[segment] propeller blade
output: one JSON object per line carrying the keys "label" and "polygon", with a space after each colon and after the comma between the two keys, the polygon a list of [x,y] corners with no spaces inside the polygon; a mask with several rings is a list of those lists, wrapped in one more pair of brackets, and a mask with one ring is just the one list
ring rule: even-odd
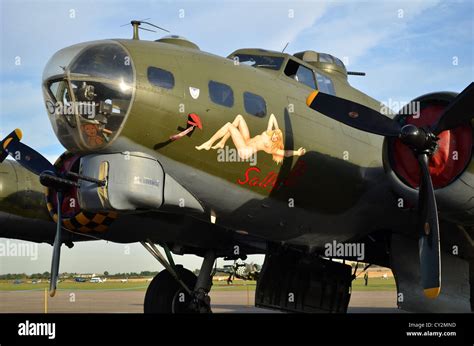
{"label": "propeller blade", "polygon": [[421,181],[419,193],[419,203],[418,207],[420,215],[421,233],[419,241],[420,271],[422,284],[425,296],[429,298],[435,298],[439,295],[441,286],[441,265],[440,242],[439,227],[437,207],[434,190],[428,166],[428,162],[429,158],[427,154],[419,154],[418,159],[421,170]]}
{"label": "propeller blade", "polygon": [[452,129],[462,125],[470,121],[474,116],[474,82],[473,82],[461,92],[447,107],[440,118],[438,122],[434,127],[433,131],[436,135],[446,130]]}
{"label": "propeller blade", "polygon": [[62,224],[61,205],[62,207],[63,198],[62,194],[59,190],[57,193],[57,201],[58,205],[57,210],[57,225],[55,239],[53,245],[53,250],[51,268],[50,286],[49,293],[51,297],[55,297],[58,275],[59,272],[60,254],[62,242],[61,238]]}
{"label": "propeller blade", "polygon": [[397,137],[400,133],[401,127],[399,123],[380,113],[372,109],[358,103],[327,94],[316,91],[313,91],[308,97],[306,103],[312,109],[340,122],[357,129],[368,132],[384,136]]}
{"label": "propeller blade", "polygon": [[[419,243],[420,269],[422,285],[426,297],[435,298],[439,295],[441,284],[441,273],[439,225],[437,208],[434,190],[428,166],[429,157],[435,149],[438,138],[432,132],[412,126],[402,126],[397,122],[372,109],[354,102],[331,95],[314,91],[306,99],[307,105],[314,110],[356,129],[388,137],[398,137],[416,153],[420,153],[418,159],[421,170],[421,181],[419,193],[419,216],[421,231]],[[472,83],[448,108],[445,113],[446,119],[442,121],[440,127],[455,123],[450,120],[451,114],[462,112],[470,106],[466,99],[472,97]],[[462,121],[467,121],[464,117]]]}
{"label": "propeller blade", "polygon": [[46,158],[36,151],[30,147],[24,144],[19,141],[12,140],[8,143],[3,144],[7,144],[5,150],[19,163],[24,167],[39,176],[43,171],[56,171],[53,165]]}
{"label": "propeller blade", "polygon": [[22,133],[20,129],[15,129],[15,130],[11,132],[8,136],[6,136],[4,140],[0,142],[0,163],[4,161],[8,155],[8,153],[7,149],[12,142],[19,142],[22,138]]}

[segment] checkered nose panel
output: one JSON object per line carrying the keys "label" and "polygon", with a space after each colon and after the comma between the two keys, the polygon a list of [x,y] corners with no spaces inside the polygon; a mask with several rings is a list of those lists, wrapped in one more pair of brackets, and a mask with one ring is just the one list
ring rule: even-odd
{"label": "checkered nose panel", "polygon": [[[67,219],[63,219],[63,224],[67,229],[81,233],[100,232],[102,233],[107,231],[112,222],[117,218],[118,214],[114,212],[102,213],[94,213],[82,211],[76,215]],[[47,203],[48,210],[51,216],[56,223],[58,218],[57,216],[56,209],[52,203]]]}

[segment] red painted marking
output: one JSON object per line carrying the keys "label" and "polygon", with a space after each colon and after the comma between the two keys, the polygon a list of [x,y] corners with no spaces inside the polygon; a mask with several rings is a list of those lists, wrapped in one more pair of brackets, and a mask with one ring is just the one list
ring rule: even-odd
{"label": "red painted marking", "polygon": [[183,137],[192,131],[193,131],[195,127],[197,127],[202,130],[203,126],[200,118],[197,114],[193,113],[191,113],[187,116],[192,119],[187,121],[187,125],[192,125],[179,133],[171,136],[170,135],[170,140],[175,141]]}
{"label": "red painted marking", "polygon": [[202,124],[200,117],[196,114],[195,113],[191,113],[188,115],[192,120],[193,121],[188,121],[188,125],[189,124],[193,126],[197,126],[200,129],[202,130],[203,127]]}
{"label": "red painted marking", "polygon": [[278,173],[274,171],[270,171],[270,172],[263,176],[261,169],[257,167],[251,167],[247,168],[244,174],[243,178],[236,179],[239,185],[250,185],[248,186],[264,189],[277,190],[283,186],[288,187],[294,186],[297,182],[298,178],[304,174],[306,170],[306,162],[299,160],[287,177],[282,178],[278,179]]}
{"label": "red painted marking", "polygon": [[[429,161],[429,168],[434,187],[439,188],[446,186],[461,173],[470,162],[473,142],[471,125],[467,124],[454,129],[442,132],[439,136],[439,148]],[[393,154],[394,170],[400,176],[412,187],[418,187],[420,182],[420,172],[417,160],[411,149],[397,139],[394,144],[393,149]],[[419,118],[407,117],[406,124],[412,124],[418,127],[432,125],[436,123],[446,106],[436,104],[432,104],[421,109]],[[457,152],[457,160],[454,159]]]}

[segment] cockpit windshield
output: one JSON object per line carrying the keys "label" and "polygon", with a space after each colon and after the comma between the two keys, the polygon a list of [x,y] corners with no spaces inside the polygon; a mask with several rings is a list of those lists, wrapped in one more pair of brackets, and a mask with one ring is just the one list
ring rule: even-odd
{"label": "cockpit windshield", "polygon": [[77,58],[72,63],[69,69],[72,74],[79,74],[84,76],[105,78],[111,80],[122,80],[128,83],[132,82],[133,77],[133,73],[130,62],[130,58],[125,50],[118,45],[110,44],[102,45],[93,46],[81,52]]}
{"label": "cockpit windshield", "polygon": [[282,57],[269,56],[259,55],[239,54],[235,54],[232,58],[240,64],[244,64],[250,66],[259,68],[263,68],[275,70],[280,70],[281,67],[284,60],[284,58]]}
{"label": "cockpit windshield", "polygon": [[[105,41],[96,44],[82,45],[79,50],[74,46],[61,50],[52,57],[45,69],[44,77],[44,92],[47,109],[56,134],[63,145],[70,150],[84,149],[86,150],[102,148],[117,136],[124,122],[129,110],[134,90],[134,74],[131,60],[124,48],[117,43]],[[58,69],[58,64],[62,64]]]}

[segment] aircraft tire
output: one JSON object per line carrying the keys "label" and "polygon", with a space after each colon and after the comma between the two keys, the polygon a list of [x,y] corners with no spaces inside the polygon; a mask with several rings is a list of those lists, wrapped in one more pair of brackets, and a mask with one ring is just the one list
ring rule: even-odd
{"label": "aircraft tire", "polygon": [[[191,301],[191,297],[172,276],[167,270],[163,270],[154,277],[147,289],[144,302],[144,313],[193,313],[194,311],[188,307]],[[196,275],[181,266],[177,266],[176,270],[180,278],[190,289],[194,289],[197,279]]]}

